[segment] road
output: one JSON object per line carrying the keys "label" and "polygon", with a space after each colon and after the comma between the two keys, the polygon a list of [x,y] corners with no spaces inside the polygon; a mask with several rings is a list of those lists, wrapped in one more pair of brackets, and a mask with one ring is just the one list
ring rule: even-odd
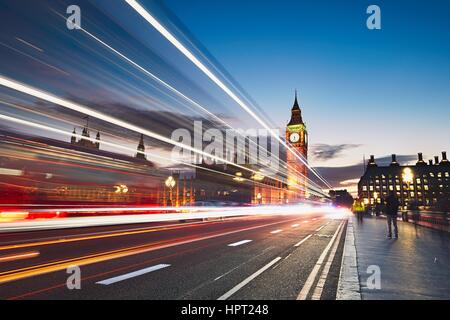
{"label": "road", "polygon": [[[237,299],[335,299],[345,235],[346,220],[319,212],[313,212],[308,214],[252,216],[227,218],[223,220],[154,223],[9,233],[0,233],[0,299],[7,299]],[[68,290],[66,282],[69,275],[66,268],[74,265],[79,266],[81,271],[81,289]]]}

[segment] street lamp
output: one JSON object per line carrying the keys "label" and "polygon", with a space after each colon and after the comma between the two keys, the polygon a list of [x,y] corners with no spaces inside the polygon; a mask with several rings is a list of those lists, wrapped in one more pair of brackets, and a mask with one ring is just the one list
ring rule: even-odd
{"label": "street lamp", "polygon": [[259,205],[260,204],[262,203],[262,197],[261,193],[258,193],[256,197],[257,197]]}
{"label": "street lamp", "polygon": [[410,199],[410,187],[411,183],[413,183],[414,176],[412,171],[411,168],[408,167],[403,170],[402,177],[403,182],[407,184],[407,186],[408,198],[407,196],[408,204],[406,205],[409,205]]}
{"label": "street lamp", "polygon": [[172,206],[172,189],[175,187],[176,183],[175,179],[171,176],[169,176],[165,181],[165,186],[169,188],[170,194],[169,198],[170,202],[170,206]]}
{"label": "street lamp", "polygon": [[245,180],[243,177],[242,172],[237,172],[236,171],[235,176],[233,179],[234,181],[241,182]]}

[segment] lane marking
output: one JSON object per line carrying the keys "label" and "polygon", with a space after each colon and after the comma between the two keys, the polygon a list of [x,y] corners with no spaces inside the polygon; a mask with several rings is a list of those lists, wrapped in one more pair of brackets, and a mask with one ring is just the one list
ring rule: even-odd
{"label": "lane marking", "polygon": [[228,246],[233,247],[240,246],[240,245],[248,243],[252,241],[253,240],[243,240],[241,241],[229,244],[228,245]]}
{"label": "lane marking", "polygon": [[344,228],[341,228],[337,237],[336,241],[335,241],[331,252],[329,256],[322,272],[315,289],[312,296],[311,300],[320,300],[322,295],[323,289],[329,273],[330,269],[335,257],[341,238],[343,231]]}
{"label": "lane marking", "polygon": [[349,219],[348,222],[346,234],[343,254],[340,271],[336,296],[336,300],[362,300],[361,291],[358,273],[358,268],[357,253],[356,249],[355,240],[354,229],[352,219]]}
{"label": "lane marking", "polygon": [[2,256],[0,256],[0,263],[3,262],[7,262],[32,258],[36,257],[40,255],[39,251],[32,251],[30,252],[20,253]]}
{"label": "lane marking", "polygon": [[67,269],[70,266],[75,265],[82,266],[130,256],[149,252],[190,243],[224,236],[241,232],[248,231],[282,223],[289,222],[298,219],[296,218],[285,221],[282,221],[235,230],[216,234],[212,234],[197,238],[184,240],[176,242],[165,241],[149,244],[135,246],[123,249],[118,249],[106,252],[100,253],[58,261],[56,261],[39,265],[0,272],[0,284],[12,281],[16,281],[22,279],[35,276],[54,272]]}
{"label": "lane marking", "polygon": [[314,231],[318,232],[324,228],[326,226],[324,225],[323,225]]}
{"label": "lane marking", "polygon": [[96,282],[96,284],[107,285],[113,284],[122,281],[132,278],[140,276],[154,271],[169,267],[171,265],[169,264],[159,264],[154,266],[153,266],[136,271],[122,275]]}
{"label": "lane marking", "polygon": [[293,224],[292,227],[295,228],[299,226],[299,224]]}
{"label": "lane marking", "polygon": [[320,256],[313,269],[307,279],[302,289],[297,297],[297,300],[306,300],[307,297],[315,280],[320,269],[327,254],[334,242],[344,222],[341,222],[341,223],[338,227],[332,238]]}
{"label": "lane marking", "polygon": [[310,223],[308,222],[310,221],[307,220],[303,221],[303,223]]}
{"label": "lane marking", "polygon": [[273,234],[276,234],[282,232],[282,230],[280,229],[276,229],[278,230],[275,230],[269,233]]}
{"label": "lane marking", "polygon": [[295,243],[294,247],[298,247],[299,246],[309,239],[313,234],[311,234],[307,236],[306,237],[296,244]]}
{"label": "lane marking", "polygon": [[124,236],[148,233],[189,228],[198,224],[205,225],[211,224],[210,225],[218,223],[214,221],[206,222],[200,221],[202,222],[196,222],[185,224],[174,224],[163,226],[154,226],[150,227],[138,228],[127,229],[116,231],[109,231],[94,233],[90,233],[78,235],[74,235],[64,238],[49,238],[49,240],[46,240],[34,242],[27,242],[0,246],[0,251],[23,248],[52,245],[57,244],[101,239],[113,237],[117,237]]}
{"label": "lane marking", "polygon": [[213,282],[218,280],[231,273],[232,272],[245,265],[252,261],[274,248],[274,247],[270,246],[272,247],[268,247],[263,250],[258,254],[257,255],[252,257],[246,261],[245,261],[233,268],[221,275],[217,277],[213,280]]}
{"label": "lane marking", "polygon": [[217,299],[218,300],[225,300],[232,296],[232,295],[238,291],[269,268],[280,260],[281,260],[281,257],[278,257],[273,260],[257,271],[248,277],[240,283],[224,294]]}

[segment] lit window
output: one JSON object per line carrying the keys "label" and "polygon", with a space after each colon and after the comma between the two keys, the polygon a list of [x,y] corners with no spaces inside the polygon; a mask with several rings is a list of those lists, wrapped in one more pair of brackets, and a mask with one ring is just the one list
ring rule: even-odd
{"label": "lit window", "polygon": [[429,190],[429,186],[428,185],[424,185],[424,190]]}
{"label": "lit window", "polygon": [[369,189],[371,191],[375,190],[374,189],[373,186],[370,186]]}
{"label": "lit window", "polygon": [[449,172],[445,172],[445,177],[449,177],[449,175],[450,177]]}
{"label": "lit window", "polygon": [[438,174],[438,177],[442,177],[442,173],[440,171]]}
{"label": "lit window", "polygon": [[363,191],[367,191],[367,186],[363,186],[362,189]]}
{"label": "lit window", "polygon": [[392,185],[390,185],[389,188],[390,191],[394,191],[392,190],[394,189]]}
{"label": "lit window", "polygon": [[396,190],[399,191],[400,191],[400,186],[398,185],[396,185]]}

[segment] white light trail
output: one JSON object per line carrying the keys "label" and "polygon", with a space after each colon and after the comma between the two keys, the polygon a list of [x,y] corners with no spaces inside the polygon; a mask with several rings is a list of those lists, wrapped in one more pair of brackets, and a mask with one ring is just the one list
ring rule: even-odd
{"label": "white light trail", "polygon": [[332,189],[334,188],[323,178],[293,149],[284,141],[249,107],[235,94],[212,72],[193,54],[176,38],[163,26],[144,8],[135,0],[125,0],[132,8],[148,22],[163,36],[171,43],[196,66],[243,109],[249,114],[273,136],[280,143],[309,169],[320,180],[329,188]]}
{"label": "white light trail", "polygon": [[[245,167],[223,158],[205,152],[173,140],[151,131],[126,122],[122,120],[113,117],[91,109],[87,107],[53,95],[43,91],[7,78],[0,75],[0,85],[35,97],[70,109],[105,121],[119,126],[151,137],[161,141],[193,152],[212,159],[226,163],[244,170],[259,174],[258,171]],[[319,190],[319,196],[325,196],[327,195]],[[274,178],[273,179],[283,183],[285,183],[285,181]],[[296,186],[301,190],[301,186]]]}
{"label": "white light trail", "polygon": [[[7,222],[0,224],[0,232],[10,232],[55,229],[72,228],[94,226],[123,225],[121,224],[136,224],[152,222],[164,222],[194,219],[233,217],[256,216],[282,216],[291,215],[295,217],[299,215],[319,212],[331,217],[347,215],[349,210],[338,209],[331,207],[312,207],[305,205],[294,205],[296,206],[238,207],[223,207],[211,208],[199,207],[169,208],[161,207],[160,210],[172,210],[174,209],[187,212],[179,213],[166,213],[115,215],[64,218],[42,219],[30,221],[30,220],[11,222]],[[118,211],[134,213],[137,208],[102,208],[111,212]],[[101,208],[92,209],[91,207],[90,212],[100,212]],[[57,209],[61,212],[69,212],[70,209]],[[142,210],[152,210],[144,207]],[[29,212],[35,212],[33,209]]]}
{"label": "white light trail", "polygon": [[[94,138],[86,137],[59,129],[26,120],[21,119],[2,114],[0,114],[0,119],[8,121],[46,131],[70,137],[73,136],[79,139],[83,139],[95,143],[96,141]],[[199,169],[234,178],[235,176],[230,174],[214,170],[209,168],[198,166],[185,162],[178,160],[176,162],[184,165]],[[106,141],[102,141],[102,144],[129,152],[135,152],[136,150],[125,146],[110,142]],[[174,160],[159,156],[152,152],[147,152],[137,151],[139,153],[143,154],[151,158],[157,158],[161,160],[168,161],[172,161]],[[267,186],[262,183],[247,179],[242,178],[246,181],[251,181],[251,182],[261,186]],[[276,187],[272,187],[272,188],[281,190],[281,188]],[[314,194],[321,196],[321,195],[315,192],[311,192]],[[93,210],[90,209],[84,209],[89,212]]]}
{"label": "white light trail", "polygon": [[[179,91],[175,88],[152,73],[117,50],[99,38],[80,26],[78,26],[79,30],[80,30],[93,39],[126,61],[139,70],[171,91],[182,98],[201,110],[206,113],[217,121],[223,124],[229,128],[234,129],[230,124],[220,118],[216,115],[205,108],[198,103]],[[313,185],[317,186],[317,188],[310,188],[321,193],[320,187],[313,181],[305,176],[301,173],[295,168],[291,166],[291,170],[292,169],[299,175],[306,178],[309,183]],[[62,15],[55,11],[53,12],[65,20],[66,18]],[[278,160],[283,163],[288,167],[288,164],[277,157]],[[256,143],[252,140],[249,141],[254,144]]]}

